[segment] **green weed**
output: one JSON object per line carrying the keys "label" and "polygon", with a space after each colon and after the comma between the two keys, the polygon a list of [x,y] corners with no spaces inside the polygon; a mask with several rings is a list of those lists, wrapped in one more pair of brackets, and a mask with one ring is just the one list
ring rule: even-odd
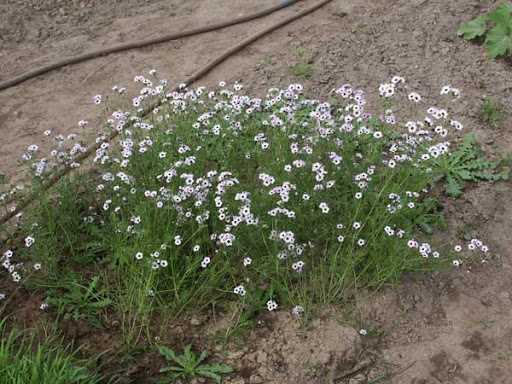
{"label": "green weed", "polygon": [[17,330],[6,331],[4,322],[0,322],[0,382],[8,384],[40,384],[44,383],[59,384],[95,384],[100,383],[100,379],[84,367],[79,365],[74,355],[69,348],[60,348],[56,340],[50,339],[41,344],[35,342],[34,338],[28,338]]}
{"label": "green weed", "polygon": [[500,56],[512,55],[512,3],[506,2],[493,11],[462,24],[457,33],[467,40],[471,40],[479,38],[484,38],[484,42],[489,56],[493,58]]}
{"label": "green weed", "polygon": [[158,349],[160,353],[169,363],[174,364],[160,369],[160,373],[168,373],[172,380],[181,379],[190,379],[200,377],[212,379],[216,383],[222,383],[222,376],[233,372],[233,369],[229,366],[224,364],[218,363],[209,364],[204,361],[208,355],[206,351],[204,351],[198,356],[192,352],[190,344],[185,347],[183,354],[179,355],[172,350],[164,346],[159,346]]}
{"label": "green weed", "polygon": [[306,48],[298,46],[300,47],[295,48],[295,54],[299,62],[290,66],[289,68],[292,74],[297,77],[305,79],[309,79],[313,76],[314,68],[313,64],[311,63],[312,59],[307,53]]}
{"label": "green weed", "polygon": [[486,97],[483,102],[480,113],[481,120],[493,128],[499,128],[503,122],[505,117],[504,109],[502,105],[495,101],[490,98]]}
{"label": "green weed", "polygon": [[314,69],[313,65],[308,63],[298,63],[291,66],[290,67],[291,72],[294,76],[306,79],[310,79],[312,77]]}
{"label": "green weed", "polygon": [[48,304],[52,307],[56,308],[58,315],[66,319],[79,320],[83,319],[98,327],[102,324],[100,318],[101,313],[112,304],[112,300],[109,296],[110,293],[101,285],[99,276],[95,276],[88,282],[83,282],[76,276],[69,274],[52,285],[43,285],[48,291]]}
{"label": "green weed", "polygon": [[462,194],[465,182],[470,181],[476,182],[479,181],[497,181],[507,179],[509,172],[505,169],[501,171],[497,170],[500,162],[487,160],[479,148],[476,143],[476,139],[474,134],[466,134],[462,144],[452,153],[436,162],[437,179],[445,179],[445,188],[446,194],[452,197],[458,197]]}

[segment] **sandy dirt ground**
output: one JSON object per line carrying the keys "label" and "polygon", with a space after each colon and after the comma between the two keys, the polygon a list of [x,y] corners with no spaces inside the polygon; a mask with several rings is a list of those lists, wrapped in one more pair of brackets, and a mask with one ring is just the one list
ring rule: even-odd
{"label": "sandy dirt ground", "polygon": [[[454,239],[477,237],[487,240],[494,255],[487,263],[422,277],[407,277],[400,286],[372,294],[362,294],[345,308],[331,309],[304,334],[285,312],[262,321],[262,327],[253,331],[244,348],[234,350],[228,357],[240,370],[230,383],[368,383],[385,382],[403,384],[512,384],[512,186],[510,181],[469,187],[462,199],[445,201],[450,230],[444,236]],[[489,156],[495,157],[512,153],[512,64],[506,60],[491,61],[486,57],[483,47],[463,41],[455,35],[459,25],[493,7],[498,2],[470,0],[335,0],[322,9],[265,37],[220,65],[198,83],[212,86],[219,81],[242,81],[249,91],[260,92],[271,86],[284,86],[291,82],[303,82],[311,96],[325,97],[333,87],[347,82],[370,90],[396,73],[402,75],[424,95],[431,95],[434,103],[440,86],[450,84],[462,90],[463,96],[453,107],[462,117],[467,130],[473,130]],[[136,75],[154,68],[172,82],[180,82],[225,49],[262,28],[313,3],[308,1],[259,20],[203,35],[100,58],[53,72],[0,92],[0,173],[15,179],[20,175],[19,154],[31,143],[45,144],[43,131],[50,129],[63,134],[78,133],[87,138],[94,136],[97,119],[91,96],[107,92],[114,85],[128,85]],[[138,0],[5,0],[0,3],[0,81],[62,57],[121,42],[150,37],[252,12],[275,3],[271,0]],[[478,117],[484,95],[491,96],[506,106],[508,117],[499,129],[486,126]],[[312,76],[306,80],[293,75],[290,66],[305,60],[312,65]],[[82,118],[91,122],[86,131],[79,129],[77,123]],[[360,336],[357,332],[361,327],[372,331],[368,336]],[[138,372],[133,382],[145,382],[144,373]]]}

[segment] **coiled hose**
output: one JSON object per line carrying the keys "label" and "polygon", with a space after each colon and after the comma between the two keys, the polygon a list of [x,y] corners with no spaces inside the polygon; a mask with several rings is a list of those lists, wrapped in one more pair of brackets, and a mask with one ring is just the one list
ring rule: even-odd
{"label": "coiled hose", "polygon": [[[24,74],[0,84],[0,90],[13,86],[31,78],[58,68],[111,53],[158,43],[196,34],[206,32],[255,19],[264,16],[303,0],[286,0],[280,4],[255,14],[238,18],[227,22],[223,22],[209,26],[152,39],[112,47],[102,50],[91,52],[71,58],[60,61]],[[183,83],[188,86],[202,77],[227,58],[246,47],[263,36],[320,8],[333,0],[322,0],[314,5],[282,20],[271,26],[264,29],[249,37],[227,50],[191,76]],[[0,217],[0,225],[4,224],[22,211],[39,197],[41,193],[48,190],[74,168],[64,167],[44,182],[40,191],[29,195],[18,203],[15,209]],[[90,147],[74,159],[75,162],[80,162],[86,159],[100,147],[101,142]],[[147,106],[142,113],[141,118],[147,115],[162,103],[158,101]],[[118,131],[113,131],[106,140],[110,142],[118,135]],[[6,202],[7,205],[15,199]]]}

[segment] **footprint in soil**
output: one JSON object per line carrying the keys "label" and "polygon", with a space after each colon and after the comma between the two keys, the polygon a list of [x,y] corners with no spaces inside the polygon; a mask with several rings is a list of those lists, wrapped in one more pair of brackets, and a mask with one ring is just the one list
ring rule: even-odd
{"label": "footprint in soil", "polygon": [[442,351],[431,357],[430,361],[433,365],[435,369],[430,373],[432,377],[436,378],[439,382],[444,383],[450,383],[453,378],[460,378],[462,382],[466,382],[466,378],[462,372],[462,368],[458,361],[456,360],[445,351]]}
{"label": "footprint in soil", "polygon": [[480,352],[484,353],[489,352],[489,348],[486,343],[481,332],[475,331],[470,337],[461,343],[462,346],[472,352],[471,357],[475,359],[480,359]]}

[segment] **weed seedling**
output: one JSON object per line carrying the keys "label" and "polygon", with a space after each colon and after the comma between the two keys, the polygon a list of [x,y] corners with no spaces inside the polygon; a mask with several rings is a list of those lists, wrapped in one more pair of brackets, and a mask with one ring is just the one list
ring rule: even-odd
{"label": "weed seedling", "polygon": [[312,77],[313,73],[313,68],[312,64],[304,63],[298,63],[296,64],[295,64],[290,67],[291,71],[294,76],[299,77],[306,79],[310,79]]}
{"label": "weed seedling", "polygon": [[482,105],[480,113],[481,120],[493,128],[499,128],[503,122],[505,116],[503,106],[499,103],[495,101],[490,98],[486,97]]}
{"label": "weed seedling", "polygon": [[165,357],[166,360],[176,365],[169,366],[160,369],[160,373],[169,373],[172,380],[181,379],[190,379],[198,377],[208,378],[219,384],[222,382],[222,376],[233,372],[233,369],[227,365],[218,363],[212,364],[207,364],[203,361],[207,358],[207,352],[204,351],[198,356],[192,352],[190,344],[185,347],[183,354],[179,355],[172,350],[164,346],[159,346],[158,349],[161,355]]}
{"label": "weed seedling", "polygon": [[295,50],[295,54],[299,61],[299,62],[295,64],[290,66],[290,71],[294,76],[306,79],[310,79],[313,74],[313,66],[311,63],[311,58],[307,57],[307,53],[304,47],[297,47]]}

